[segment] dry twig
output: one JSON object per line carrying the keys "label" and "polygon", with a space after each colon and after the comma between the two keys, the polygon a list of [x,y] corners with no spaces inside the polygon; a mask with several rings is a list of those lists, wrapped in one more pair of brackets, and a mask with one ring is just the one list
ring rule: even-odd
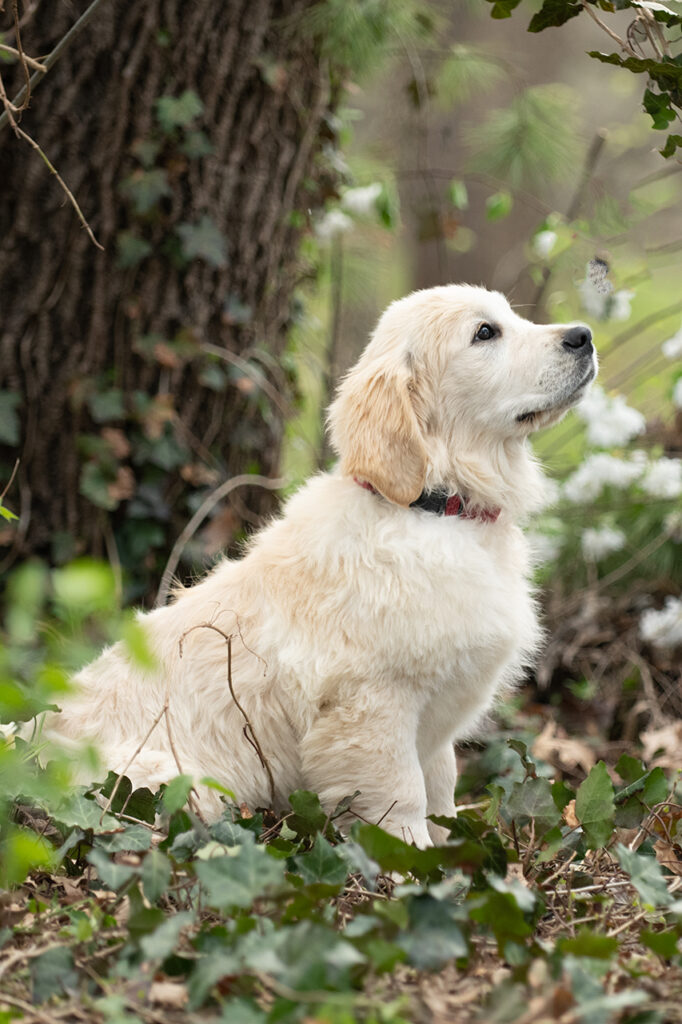
{"label": "dry twig", "polygon": [[245,720],[244,735],[256,752],[268,778],[272,807],[275,802],[275,783],[271,767],[258,739],[250,719],[237,697],[234,689],[232,677],[232,641],[235,634],[229,634],[213,623],[205,622],[193,626],[186,630],[181,637],[179,643],[179,653],[182,658],[185,638],[191,633],[199,629],[210,629],[219,634],[225,641],[227,645],[227,680],[230,693],[235,704]]}

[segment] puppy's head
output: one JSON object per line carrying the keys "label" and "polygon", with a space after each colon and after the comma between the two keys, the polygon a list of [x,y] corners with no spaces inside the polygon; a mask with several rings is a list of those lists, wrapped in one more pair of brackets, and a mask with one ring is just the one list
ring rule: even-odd
{"label": "puppy's head", "polygon": [[423,490],[431,462],[445,463],[463,453],[489,453],[513,439],[523,440],[531,431],[554,422],[578,401],[596,375],[597,363],[589,329],[583,325],[535,325],[515,314],[502,294],[475,287],[455,285],[422,290],[392,304],[384,313],[365,352],[341,384],[330,410],[331,439],[341,458],[341,472],[369,481],[381,494],[400,505],[409,505]]}

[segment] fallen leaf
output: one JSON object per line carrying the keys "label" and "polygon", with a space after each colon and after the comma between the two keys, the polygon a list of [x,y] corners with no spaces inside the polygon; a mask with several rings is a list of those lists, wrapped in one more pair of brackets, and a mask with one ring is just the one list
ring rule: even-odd
{"label": "fallen leaf", "polygon": [[562,813],[564,821],[569,828],[574,828],[580,825],[575,812],[575,806],[576,802],[574,798],[565,806]]}
{"label": "fallen leaf", "polygon": [[176,1009],[183,1009],[186,1005],[188,1001],[188,993],[184,984],[166,980],[161,980],[152,982],[148,992],[148,1002],[154,1004]]}
{"label": "fallen leaf", "polygon": [[531,751],[535,757],[544,760],[565,771],[573,771],[577,768],[581,768],[584,773],[588,774],[596,762],[595,754],[587,744],[580,740],[566,735],[565,730],[550,719],[532,745]]}

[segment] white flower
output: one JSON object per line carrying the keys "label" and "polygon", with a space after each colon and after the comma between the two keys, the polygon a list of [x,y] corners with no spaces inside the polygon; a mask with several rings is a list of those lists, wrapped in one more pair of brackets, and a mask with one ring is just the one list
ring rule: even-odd
{"label": "white flower", "polygon": [[583,552],[586,558],[592,561],[599,561],[611,553],[621,550],[625,546],[626,538],[625,534],[620,530],[604,527],[599,528],[588,528],[583,531],[581,538],[581,544]]}
{"label": "white flower", "polygon": [[631,302],[635,294],[633,290],[621,290],[613,292],[612,286],[608,280],[598,285],[588,275],[578,287],[582,308],[589,316],[601,320],[609,320],[623,321],[629,319],[631,312]]}
{"label": "white flower", "polygon": [[673,393],[673,402],[676,407],[682,409],[682,376],[676,382],[674,386]]}
{"label": "white flower", "polygon": [[659,611],[652,609],[645,611],[640,618],[640,634],[644,640],[659,648],[672,648],[682,643],[682,600],[672,597],[667,597],[664,608]]}
{"label": "white flower", "polygon": [[594,453],[586,458],[578,468],[563,484],[563,494],[570,502],[579,503],[593,501],[599,497],[606,485],[622,489],[626,488],[641,476],[643,469],[640,460],[634,459],[627,461],[605,453]]}
{"label": "white flower", "polygon": [[549,229],[545,229],[537,233],[533,238],[532,247],[536,255],[543,259],[547,258],[553,249],[557,241],[558,237],[557,233]]}
{"label": "white flower", "polygon": [[681,326],[677,333],[662,344],[662,351],[665,356],[670,359],[682,357],[682,328]]}
{"label": "white flower", "polygon": [[13,722],[10,722],[5,724],[0,724],[0,739],[4,739],[8,743],[18,730],[17,724]]}
{"label": "white flower", "polygon": [[675,459],[670,459],[664,457],[650,463],[641,481],[642,488],[649,494],[653,496],[667,499],[674,498],[682,494],[682,461]]}
{"label": "white flower", "polygon": [[380,182],[375,182],[367,186],[348,189],[343,193],[341,200],[341,206],[350,213],[359,216],[368,216],[376,212],[376,202],[381,194],[383,186]]}
{"label": "white flower", "polygon": [[332,209],[326,213],[317,223],[315,227],[315,233],[320,240],[326,242],[339,235],[352,229],[354,225],[352,219],[340,210],[336,209]]}
{"label": "white flower", "polygon": [[631,302],[635,295],[635,292],[631,290],[618,290],[612,297],[611,305],[607,312],[608,318],[617,321],[624,321],[630,318],[631,314]]}
{"label": "white flower", "polygon": [[608,396],[598,385],[590,390],[575,411],[588,424],[587,439],[591,444],[601,447],[623,446],[646,429],[646,420],[640,412],[629,407],[622,395]]}

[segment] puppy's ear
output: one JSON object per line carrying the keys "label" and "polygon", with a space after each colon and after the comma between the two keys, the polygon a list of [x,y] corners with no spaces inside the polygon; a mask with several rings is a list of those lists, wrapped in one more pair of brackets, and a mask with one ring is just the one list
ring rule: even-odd
{"label": "puppy's ear", "polygon": [[336,398],[329,411],[332,444],[339,454],[342,473],[369,482],[390,501],[405,507],[418,498],[424,487],[427,465],[426,451],[412,399],[413,379],[407,367],[386,369],[385,363],[376,361],[368,366],[361,364],[352,369],[341,385]]}

